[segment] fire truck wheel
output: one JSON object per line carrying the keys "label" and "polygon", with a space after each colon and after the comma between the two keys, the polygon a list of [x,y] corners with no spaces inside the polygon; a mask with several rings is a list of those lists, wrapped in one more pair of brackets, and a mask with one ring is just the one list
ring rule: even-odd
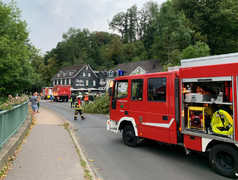
{"label": "fire truck wheel", "polygon": [[227,144],[217,144],[219,145],[215,145],[211,150],[209,154],[209,160],[212,167],[217,173],[227,177],[233,178],[237,178],[238,176],[238,152],[237,148]]}
{"label": "fire truck wheel", "polygon": [[122,136],[124,143],[128,146],[133,147],[137,146],[137,136],[135,136],[134,128],[130,125],[128,125],[124,127],[123,130]]}

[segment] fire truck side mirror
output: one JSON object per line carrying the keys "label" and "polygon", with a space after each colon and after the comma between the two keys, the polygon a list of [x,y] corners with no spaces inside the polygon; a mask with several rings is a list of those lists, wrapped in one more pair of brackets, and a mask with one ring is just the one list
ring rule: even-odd
{"label": "fire truck side mirror", "polygon": [[111,86],[108,90],[108,94],[110,97],[114,95],[113,94],[112,88]]}

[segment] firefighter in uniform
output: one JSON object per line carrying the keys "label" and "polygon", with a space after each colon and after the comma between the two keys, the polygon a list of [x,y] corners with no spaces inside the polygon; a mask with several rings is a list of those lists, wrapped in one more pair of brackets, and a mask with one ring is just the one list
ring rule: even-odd
{"label": "firefighter in uniform", "polygon": [[82,105],[80,100],[77,96],[74,104],[74,111],[75,109],[74,116],[74,120],[77,120],[77,116],[79,112],[80,115],[82,120],[86,119],[85,118],[82,114]]}
{"label": "firefighter in uniform", "polygon": [[85,103],[89,103],[89,97],[87,93],[86,93],[84,97],[84,99]]}

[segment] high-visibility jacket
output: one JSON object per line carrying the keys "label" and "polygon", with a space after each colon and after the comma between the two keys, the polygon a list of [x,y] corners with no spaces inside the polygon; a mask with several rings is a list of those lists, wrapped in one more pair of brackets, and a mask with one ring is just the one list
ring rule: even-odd
{"label": "high-visibility jacket", "polygon": [[84,101],[88,101],[89,99],[88,95],[85,95],[84,100]]}
{"label": "high-visibility jacket", "polygon": [[80,100],[76,100],[74,105],[74,109],[77,110],[78,110],[82,109],[81,102]]}

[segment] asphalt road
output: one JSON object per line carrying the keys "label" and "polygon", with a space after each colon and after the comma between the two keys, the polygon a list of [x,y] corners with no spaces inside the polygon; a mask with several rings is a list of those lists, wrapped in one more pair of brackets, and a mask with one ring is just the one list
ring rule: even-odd
{"label": "asphalt road", "polygon": [[122,140],[121,134],[114,134],[106,130],[106,122],[110,116],[94,114],[83,114],[87,119],[83,121],[81,120],[73,121],[74,113],[73,108],[70,108],[70,102],[63,102],[41,101],[41,105],[50,109],[61,115],[68,120],[72,124],[77,136],[79,137],[79,143],[91,165],[96,175],[96,177],[105,180],[172,180],[170,179],[179,180],[223,180],[228,179],[215,173],[210,166],[208,159],[205,155],[193,152],[189,155],[186,155],[184,149],[178,146],[172,146],[161,144],[154,142],[148,142],[140,144],[138,147],[133,148],[125,146]]}

